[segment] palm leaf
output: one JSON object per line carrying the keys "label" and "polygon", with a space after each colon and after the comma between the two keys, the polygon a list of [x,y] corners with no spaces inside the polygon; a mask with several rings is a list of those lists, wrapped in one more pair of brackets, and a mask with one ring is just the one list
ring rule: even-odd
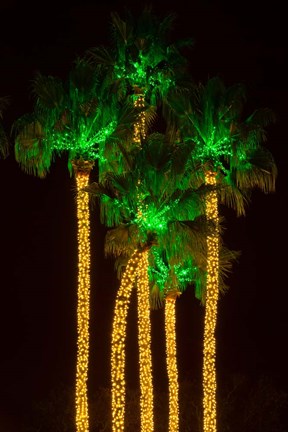
{"label": "palm leaf", "polygon": [[104,250],[106,256],[111,255],[117,257],[122,256],[129,257],[137,247],[138,241],[138,230],[136,226],[132,224],[121,224],[113,229],[111,229],[106,233]]}
{"label": "palm leaf", "polygon": [[3,112],[6,110],[10,103],[10,98],[8,97],[0,97],[0,155],[4,158],[8,157],[9,149],[9,142],[7,134],[1,120],[3,119]]}

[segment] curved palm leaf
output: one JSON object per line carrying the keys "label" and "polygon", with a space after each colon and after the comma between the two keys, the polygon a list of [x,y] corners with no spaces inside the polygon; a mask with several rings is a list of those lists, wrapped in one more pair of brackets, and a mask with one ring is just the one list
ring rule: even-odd
{"label": "curved palm leaf", "polygon": [[6,110],[10,102],[10,98],[6,97],[0,97],[0,156],[4,158],[8,157],[9,149],[9,142],[7,134],[4,127],[2,123],[4,110],[5,111]]}

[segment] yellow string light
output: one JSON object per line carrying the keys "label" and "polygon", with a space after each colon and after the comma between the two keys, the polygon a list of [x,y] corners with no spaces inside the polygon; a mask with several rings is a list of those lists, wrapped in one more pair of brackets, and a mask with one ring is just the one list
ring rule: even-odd
{"label": "yellow string light", "polygon": [[176,338],[176,301],[175,297],[171,296],[172,297],[167,296],[165,302],[165,329],[166,351],[166,360],[168,377],[169,389],[169,432],[177,432],[179,429],[179,391],[178,376],[177,361]]}
{"label": "yellow string light", "polygon": [[[211,191],[206,200],[206,215],[208,220],[214,221],[215,225],[215,230],[213,234],[207,236],[207,279],[205,309],[204,336],[203,382],[203,414],[204,432],[216,432],[216,345],[215,334],[217,315],[217,307],[219,291],[218,282],[219,284],[219,225],[218,208],[217,191]],[[216,185],[216,177],[215,173],[209,172],[205,176],[206,184]]]}
{"label": "yellow string light", "polygon": [[76,426],[77,432],[88,432],[89,428],[88,404],[87,397],[88,362],[89,350],[89,331],[90,287],[90,231],[89,208],[89,202],[88,193],[81,191],[88,184],[89,178],[89,172],[76,171],[77,197],[78,240],[78,290],[77,319],[77,331],[78,335],[77,346],[76,386]]}
{"label": "yellow string light", "polygon": [[141,432],[153,432],[154,427],[153,412],[153,394],[152,371],[151,338],[150,308],[149,295],[148,266],[148,251],[142,252],[141,260],[138,267],[137,274],[138,278],[137,285],[138,313],[138,334],[139,356],[140,386],[140,405],[141,427]]}
{"label": "yellow string light", "polygon": [[[146,122],[145,115],[144,111],[139,114],[138,119],[134,126],[134,142],[140,146],[141,146],[141,139],[144,139],[146,136]],[[134,102],[134,106],[138,108],[144,108],[145,104],[145,100],[143,95],[138,95],[135,101]]]}
{"label": "yellow string light", "polygon": [[121,281],[120,287],[117,293],[113,322],[112,337],[111,368],[112,394],[112,432],[124,432],[125,410],[125,391],[126,387],[125,380],[125,344],[126,338],[127,316],[131,297],[131,293],[133,288],[137,273],[137,269],[141,256],[140,252],[135,251],[128,263],[122,278]]}

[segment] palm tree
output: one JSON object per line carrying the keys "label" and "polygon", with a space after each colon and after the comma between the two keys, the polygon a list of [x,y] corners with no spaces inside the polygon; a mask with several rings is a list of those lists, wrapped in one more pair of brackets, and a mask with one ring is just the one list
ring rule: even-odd
{"label": "palm tree", "polygon": [[[56,77],[47,76],[37,73],[32,83],[33,92],[36,99],[34,110],[32,114],[25,115],[16,121],[13,127],[15,138],[15,156],[21,168],[29,174],[33,174],[42,178],[46,176],[55,157],[64,153],[67,157],[70,174],[75,176],[77,195],[78,247],[78,278],[77,331],[78,335],[77,346],[76,391],[76,424],[78,432],[86,432],[89,427],[87,391],[89,348],[90,256],[90,223],[89,200],[87,193],[83,192],[83,188],[88,185],[90,173],[94,166],[96,160],[98,160],[100,174],[108,165],[106,144],[111,139],[110,151],[113,157],[113,143],[119,136],[122,140],[129,132],[133,132],[132,125],[135,118],[125,101],[118,100],[111,91],[111,83],[104,79],[104,75],[100,68],[96,69],[87,62],[77,58],[66,82]],[[112,157],[109,163],[113,163]]]}
{"label": "palm tree", "polygon": [[2,123],[4,110],[6,109],[9,103],[9,98],[5,97],[0,97],[0,156],[4,158],[8,157],[9,147],[9,143],[8,138],[6,132]]}
{"label": "palm tree", "polygon": [[[149,268],[151,288],[151,308],[157,309],[164,306],[166,355],[166,363],[168,379],[169,399],[169,432],[177,432],[179,429],[179,391],[178,374],[176,332],[176,300],[185,289],[190,285],[195,286],[195,290],[198,295],[201,294],[204,277],[205,257],[206,253],[203,233],[199,230],[195,232],[191,231],[187,223],[189,235],[184,237],[179,235],[176,240],[178,244],[177,256],[167,258],[166,250],[159,251],[159,247],[152,249],[152,255]],[[193,263],[192,254],[197,257]],[[189,224],[193,227],[193,221]],[[200,242],[198,236],[201,236]]]}
{"label": "palm tree", "polygon": [[[186,86],[187,60],[181,53],[184,47],[190,47],[194,44],[191,39],[177,40],[171,43],[169,37],[176,19],[175,15],[167,14],[161,20],[153,11],[151,6],[146,6],[137,18],[127,11],[123,20],[116,11],[111,13],[113,44],[112,48],[100,47],[93,47],[86,51],[87,57],[96,64],[102,64],[113,78],[121,82],[122,91],[134,96],[135,103],[147,104],[151,107],[162,105],[170,88]],[[136,141],[140,135],[135,131]]]}
{"label": "palm tree", "polygon": [[143,145],[131,158],[129,162],[130,170],[122,175],[108,174],[102,183],[92,183],[86,190],[91,194],[100,198],[102,221],[109,229],[106,236],[105,248],[106,254],[112,253],[116,258],[116,265],[118,269],[126,268],[124,272],[119,274],[121,281],[116,300],[112,338],[111,370],[112,382],[112,431],[124,431],[125,417],[125,343],[126,321],[133,285],[137,282],[138,312],[138,336],[141,397],[140,401],[141,413],[141,430],[153,431],[153,401],[151,365],[150,328],[150,303],[149,299],[151,282],[149,276],[149,265],[156,261],[157,251],[160,247],[166,251],[167,256],[179,257],[179,246],[175,240],[181,231],[182,238],[188,238],[191,245],[192,231],[189,227],[190,221],[200,217],[204,191],[197,191],[190,188],[181,189],[181,184],[169,170],[172,160],[173,146],[159,132],[148,136]]}
{"label": "palm tree", "polygon": [[[162,104],[168,89],[180,83],[180,79],[184,73],[186,62],[179,49],[184,46],[191,45],[191,40],[169,44],[167,36],[172,27],[175,17],[171,15],[166,15],[162,21],[152,11],[152,7],[145,7],[137,20],[128,12],[126,17],[123,21],[117,12],[111,13],[114,44],[111,50],[104,47],[92,48],[86,52],[89,60],[104,66],[109,74],[120,83],[119,87],[126,94],[131,95],[134,105],[142,111],[134,125],[134,145],[140,149],[145,139],[147,131],[157,112],[157,106]],[[143,409],[146,413],[143,417],[153,419],[153,405],[143,403]],[[149,313],[149,293],[146,289],[146,297],[140,292],[138,283],[138,292],[147,308],[146,317]],[[139,205],[138,211],[141,219],[141,200],[138,199]],[[147,358],[150,350],[148,343],[147,348]],[[144,323],[139,323],[140,328],[144,328]],[[138,186],[142,180],[140,177],[137,182]],[[140,298],[138,299],[139,309],[141,306]],[[140,369],[140,381],[143,373]],[[145,316],[143,312],[139,319]],[[152,383],[152,376],[148,379]]]}
{"label": "palm tree", "polygon": [[203,386],[204,432],[216,432],[216,349],[215,332],[217,316],[217,306],[219,294],[219,257],[220,247],[219,204],[225,204],[235,209],[238,215],[244,215],[246,206],[251,198],[251,191],[257,188],[267,193],[275,191],[275,182],[277,171],[274,160],[270,152],[261,145],[266,139],[265,127],[273,120],[273,113],[268,109],[257,109],[248,117],[244,118],[245,93],[242,85],[234,85],[227,88],[220,78],[216,77],[208,80],[206,86],[200,83],[187,98],[187,94],[178,95],[171,95],[170,104],[178,128],[186,143],[186,148],[190,146],[192,157],[203,164],[206,184],[211,186],[211,190],[206,199],[206,213],[207,219],[213,222],[213,228],[207,237],[207,274],[205,300],[204,346],[203,373]]}

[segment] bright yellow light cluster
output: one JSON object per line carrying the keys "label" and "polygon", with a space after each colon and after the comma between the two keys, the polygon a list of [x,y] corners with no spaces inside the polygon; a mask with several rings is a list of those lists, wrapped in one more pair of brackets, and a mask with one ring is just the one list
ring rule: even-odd
{"label": "bright yellow light cluster", "polygon": [[140,402],[141,430],[143,432],[153,432],[154,427],[153,398],[152,367],[151,342],[150,304],[149,297],[148,264],[148,251],[143,251],[137,272],[138,279],[137,286],[138,312],[138,334],[139,356],[140,391]]}
{"label": "bright yellow light cluster", "polygon": [[89,330],[90,274],[90,231],[89,208],[89,198],[87,193],[81,190],[88,184],[89,178],[89,172],[84,172],[76,171],[77,197],[78,240],[78,293],[77,316],[77,330],[78,334],[77,349],[76,391],[76,424],[77,432],[87,432],[89,429],[88,404],[87,397],[88,362],[89,352]]}
{"label": "bright yellow light cluster", "polygon": [[125,343],[126,337],[127,315],[131,297],[131,293],[133,288],[137,273],[137,269],[141,256],[140,252],[135,251],[128,263],[122,278],[120,287],[117,293],[113,323],[112,338],[111,367],[112,395],[112,432],[124,432],[125,408]]}
{"label": "bright yellow light cluster", "polygon": [[[146,126],[145,113],[141,112],[137,121],[134,126],[134,142],[140,145],[141,145],[141,137],[143,140],[146,136]],[[134,103],[135,107],[144,108],[145,104],[145,100],[143,95],[139,95],[135,101]]]}
{"label": "bright yellow light cluster", "polygon": [[[217,308],[219,289],[218,285],[219,281],[219,229],[218,208],[217,191],[211,191],[206,200],[206,214],[207,218],[214,221],[216,226],[213,234],[207,237],[207,280],[206,293],[205,312],[204,335],[204,348],[203,371],[203,407],[204,411],[203,416],[204,428],[204,432],[216,432],[216,361],[216,345],[215,334],[217,315]],[[206,174],[206,183],[212,185],[216,185],[216,178],[215,173],[210,172]]]}
{"label": "bright yellow light cluster", "polygon": [[168,378],[169,388],[169,432],[177,432],[179,429],[179,393],[178,374],[177,363],[176,340],[176,301],[175,297],[167,297],[165,303],[165,329],[166,351],[166,358]]}

